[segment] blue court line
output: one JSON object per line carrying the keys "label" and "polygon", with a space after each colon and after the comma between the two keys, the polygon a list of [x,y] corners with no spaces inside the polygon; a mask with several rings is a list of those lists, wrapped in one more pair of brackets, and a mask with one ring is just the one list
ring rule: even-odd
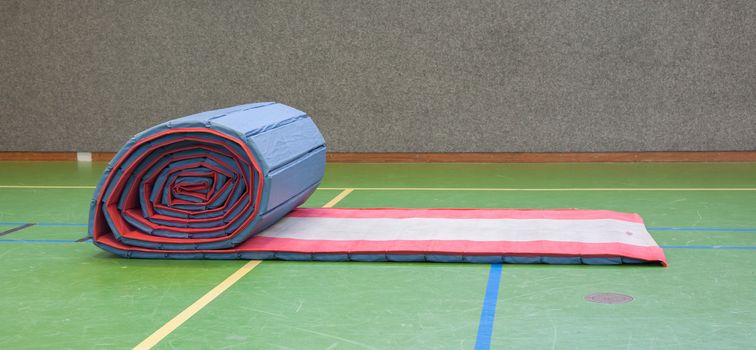
{"label": "blue court line", "polygon": [[491,264],[487,285],[479,322],[477,335],[476,337],[475,350],[486,350],[490,349],[491,338],[492,334],[495,315],[495,311],[498,298],[499,288],[501,278],[502,264]]}
{"label": "blue court line", "polygon": [[756,246],[660,246],[661,248],[666,249],[712,249],[733,250],[756,250]]}
{"label": "blue court line", "polygon": [[656,228],[652,227],[651,228],[647,228],[647,230],[652,231],[712,231],[733,232],[756,232],[756,228],[712,228],[690,227],[660,227]]}
{"label": "blue court line", "polygon": [[17,240],[11,239],[0,239],[0,243],[71,243],[78,242],[75,240],[52,239],[15,239]]}

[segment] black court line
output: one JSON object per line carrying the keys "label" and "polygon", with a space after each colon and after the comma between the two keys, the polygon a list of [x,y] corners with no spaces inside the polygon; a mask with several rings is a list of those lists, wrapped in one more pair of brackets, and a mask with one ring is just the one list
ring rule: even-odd
{"label": "black court line", "polygon": [[19,231],[32,226],[36,224],[32,223],[26,223],[19,226],[9,229],[5,231],[0,232],[0,236],[2,236],[15,232]]}

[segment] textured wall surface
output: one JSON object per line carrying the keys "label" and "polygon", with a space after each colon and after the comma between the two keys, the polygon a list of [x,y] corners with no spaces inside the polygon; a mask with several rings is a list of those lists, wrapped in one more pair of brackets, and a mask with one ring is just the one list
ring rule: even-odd
{"label": "textured wall surface", "polygon": [[596,0],[574,1],[444,1],[437,3],[398,0],[274,1],[88,1],[0,0],[0,150],[47,150],[114,151],[136,132],[165,120],[205,110],[254,101],[279,101],[311,113],[334,151],[618,151],[677,150],[756,150],[756,1],[624,1]]}

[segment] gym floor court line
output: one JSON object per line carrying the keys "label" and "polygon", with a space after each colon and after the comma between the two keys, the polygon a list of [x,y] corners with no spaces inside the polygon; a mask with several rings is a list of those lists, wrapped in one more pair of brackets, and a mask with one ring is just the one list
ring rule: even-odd
{"label": "gym floor court line", "polygon": [[[385,165],[329,163],[323,185],[304,206],[321,207],[349,189],[355,189],[340,198],[337,207],[597,208],[641,213],[657,242],[665,248],[671,267],[641,266],[590,266],[504,265],[500,273],[493,313],[490,307],[491,265],[414,263],[337,263],[266,261],[241,278],[153,347],[157,348],[290,348],[294,349],[517,348],[646,348],[677,349],[746,348],[756,341],[756,302],[751,294],[756,284],[755,217],[756,193],[748,189],[756,188],[755,163],[617,164],[474,164],[463,174],[457,164],[392,164],[389,170]],[[64,346],[74,348],[132,348],[243,266],[247,261],[180,261],[119,259],[85,242],[73,243],[84,236],[91,191],[105,163],[82,167],[70,162],[0,162],[0,209],[0,232],[31,224],[1,237],[25,244],[0,244],[0,280],[13,282],[0,285],[0,323],[0,344],[10,349]],[[510,188],[624,188],[669,188],[675,191],[555,191],[437,190],[462,187],[481,189]],[[612,305],[587,302],[585,296],[600,292],[625,294],[635,298],[629,303]],[[728,188],[724,191],[698,191],[702,188]],[[41,186],[70,186],[83,188],[41,188]],[[432,187],[418,192],[406,189]]]}

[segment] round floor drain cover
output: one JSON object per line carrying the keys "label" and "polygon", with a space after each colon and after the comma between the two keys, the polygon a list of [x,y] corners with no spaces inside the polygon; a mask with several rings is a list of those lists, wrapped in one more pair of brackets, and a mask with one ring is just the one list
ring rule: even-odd
{"label": "round floor drain cover", "polygon": [[628,295],[621,294],[617,293],[594,293],[585,296],[585,300],[592,302],[606,304],[621,304],[630,302],[634,300],[634,298]]}

